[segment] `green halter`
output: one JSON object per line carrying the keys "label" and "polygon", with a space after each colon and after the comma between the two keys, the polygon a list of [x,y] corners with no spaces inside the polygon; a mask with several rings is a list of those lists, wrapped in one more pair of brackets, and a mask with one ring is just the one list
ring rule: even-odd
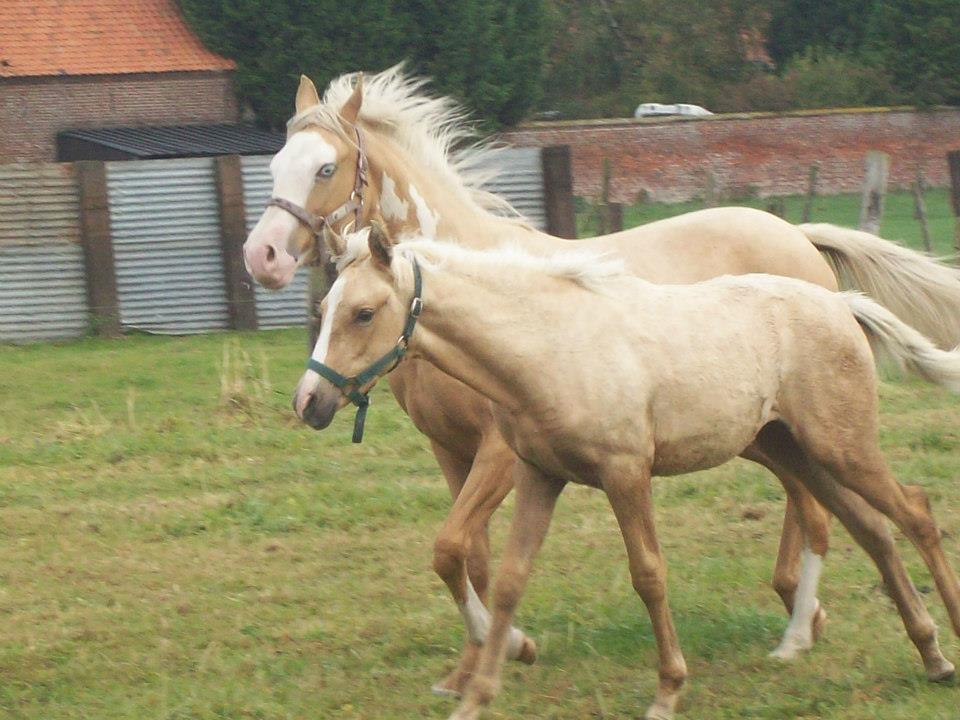
{"label": "green halter", "polygon": [[358,409],[356,414],[352,441],[359,444],[362,440],[365,419],[370,400],[366,392],[362,393],[358,389],[370,382],[391,371],[397,366],[406,354],[410,338],[422,311],[422,279],[417,261],[413,258],[414,295],[403,331],[396,344],[392,349],[361,372],[352,377],[346,377],[324,364],[310,358],[306,367],[316,372],[337,387]]}

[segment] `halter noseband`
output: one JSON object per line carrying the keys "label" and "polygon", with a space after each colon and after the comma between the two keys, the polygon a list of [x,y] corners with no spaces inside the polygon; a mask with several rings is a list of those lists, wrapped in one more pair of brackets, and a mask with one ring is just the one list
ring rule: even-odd
{"label": "halter noseband", "polygon": [[268,200],[267,205],[279,207],[292,215],[312,232],[315,245],[317,249],[322,248],[321,233],[325,226],[331,228],[353,211],[355,218],[354,229],[359,229],[362,211],[364,206],[364,188],[368,185],[367,170],[367,161],[364,150],[362,135],[359,125],[354,125],[357,141],[358,155],[354,186],[350,196],[345,202],[326,216],[313,214],[306,209],[284,198],[272,197]]}
{"label": "halter noseband", "polygon": [[414,294],[403,331],[393,348],[357,375],[350,377],[345,377],[328,366],[310,358],[306,367],[316,372],[337,387],[345,397],[357,406],[352,441],[359,444],[362,440],[366,414],[370,401],[368,392],[360,392],[360,388],[394,369],[406,354],[410,338],[423,308],[422,293],[422,279],[418,263],[414,257],[413,262],[414,286]]}

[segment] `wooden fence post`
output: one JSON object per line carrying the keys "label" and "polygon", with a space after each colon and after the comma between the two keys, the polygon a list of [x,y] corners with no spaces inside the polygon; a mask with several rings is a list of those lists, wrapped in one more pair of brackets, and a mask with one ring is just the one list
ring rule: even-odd
{"label": "wooden fence post", "polygon": [[88,303],[93,331],[99,335],[111,337],[121,335],[121,327],[110,219],[105,164],[101,161],[80,161],[75,163],[80,203],[80,230],[84,257]]}
{"label": "wooden fence post", "polygon": [[866,168],[859,224],[861,230],[874,234],[878,234],[883,213],[889,166],[889,156],[885,153],[878,151],[869,151],[866,156]]}
{"label": "wooden fence post", "polygon": [[815,162],[810,167],[809,171],[806,198],[804,206],[802,211],[801,222],[806,223],[810,222],[812,214],[812,209],[815,196],[819,170],[819,163]]}
{"label": "wooden fence post", "polygon": [[915,209],[915,218],[919,221],[921,228],[923,244],[925,252],[932,253],[932,247],[929,229],[927,212],[924,197],[925,185],[925,181],[922,168],[918,166],[916,172],[916,178],[912,188],[914,197]]}
{"label": "wooden fence post", "polygon": [[954,246],[958,254],[960,254],[960,150],[952,150],[947,155],[951,184],[951,203],[955,218],[955,239]]}
{"label": "wooden fence post", "polygon": [[570,147],[565,145],[544,147],[541,152],[541,160],[543,171],[547,232],[557,237],[574,239],[577,235],[572,186],[572,168]]}
{"label": "wooden fence post", "polygon": [[239,154],[215,157],[215,172],[219,207],[220,235],[229,316],[232,328],[238,330],[256,330],[258,326],[255,292],[252,279],[246,271],[243,259],[243,246],[246,236],[246,227],[241,160]]}

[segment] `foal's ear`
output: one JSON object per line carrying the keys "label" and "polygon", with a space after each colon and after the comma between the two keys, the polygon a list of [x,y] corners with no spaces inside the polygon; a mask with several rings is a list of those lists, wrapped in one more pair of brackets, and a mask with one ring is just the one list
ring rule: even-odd
{"label": "foal's ear", "polygon": [[346,243],[343,237],[330,228],[328,225],[324,225],[322,233],[324,243],[330,255],[334,257],[343,255],[346,249]]}
{"label": "foal's ear", "polygon": [[342,107],[339,112],[341,118],[351,125],[356,124],[362,104],[363,96],[363,74],[359,73],[352,93],[350,97]]}
{"label": "foal's ear", "polygon": [[383,225],[376,221],[371,221],[368,239],[368,244],[371,255],[376,263],[389,269],[392,258],[392,249],[393,245]]}
{"label": "foal's ear", "polygon": [[313,82],[305,75],[301,75],[295,103],[296,112],[299,113],[320,103],[320,99],[316,88]]}

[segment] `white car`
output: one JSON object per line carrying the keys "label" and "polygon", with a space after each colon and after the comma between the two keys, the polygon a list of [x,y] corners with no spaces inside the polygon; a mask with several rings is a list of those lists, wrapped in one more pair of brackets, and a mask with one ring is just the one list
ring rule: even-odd
{"label": "white car", "polygon": [[686,116],[691,117],[712,115],[713,113],[700,106],[686,103],[672,104],[650,103],[642,103],[636,109],[633,117],[640,118],[655,116]]}

